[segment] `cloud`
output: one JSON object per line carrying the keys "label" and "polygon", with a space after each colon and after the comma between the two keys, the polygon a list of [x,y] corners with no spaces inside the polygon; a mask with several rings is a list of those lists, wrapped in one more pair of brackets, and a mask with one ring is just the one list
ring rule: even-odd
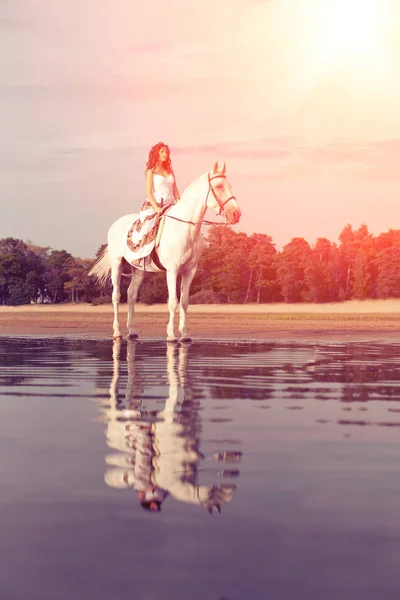
{"label": "cloud", "polygon": [[244,143],[239,141],[230,143],[218,143],[194,146],[179,146],[174,149],[174,154],[213,154],[217,156],[224,156],[228,158],[237,158],[247,160],[286,159],[293,153],[289,146],[285,148],[275,145],[273,140],[265,142],[256,141],[253,143]]}
{"label": "cloud", "polygon": [[307,144],[298,137],[282,136],[243,142],[239,140],[229,142],[193,145],[185,144],[173,148],[174,155],[180,156],[197,155],[218,156],[228,160],[236,160],[249,163],[257,163],[259,168],[267,168],[268,164],[282,174],[299,173],[303,171],[326,169],[346,170],[350,172],[386,172],[391,169],[398,169],[400,158],[400,139],[396,139],[372,142],[339,142],[322,145],[313,145]]}

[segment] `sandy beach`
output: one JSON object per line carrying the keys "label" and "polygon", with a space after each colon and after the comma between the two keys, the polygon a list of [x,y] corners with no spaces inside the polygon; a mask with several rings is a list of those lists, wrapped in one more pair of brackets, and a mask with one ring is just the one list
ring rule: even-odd
{"label": "sandy beach", "polygon": [[[316,305],[312,304],[224,305],[193,305],[189,307],[188,318],[189,333],[195,339],[253,339],[257,340],[284,339],[383,339],[400,340],[400,300],[386,300]],[[112,305],[93,306],[88,304],[66,304],[62,305],[36,305],[13,307],[0,307],[0,335],[75,335],[105,337],[112,337]],[[168,318],[167,305],[148,305],[137,304],[136,309],[137,330],[141,338],[165,338]],[[126,305],[120,305],[122,332],[126,334]]]}

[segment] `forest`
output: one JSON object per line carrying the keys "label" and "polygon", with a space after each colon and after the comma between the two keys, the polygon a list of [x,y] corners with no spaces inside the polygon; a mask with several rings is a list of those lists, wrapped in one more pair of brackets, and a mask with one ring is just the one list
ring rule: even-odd
{"label": "forest", "polygon": [[[190,303],[293,303],[302,302],[323,303],[359,299],[383,299],[400,297],[400,230],[390,230],[377,236],[372,235],[364,224],[357,229],[348,224],[340,234],[337,244],[321,237],[312,246],[303,238],[294,238],[279,251],[269,235],[258,233],[248,234],[234,231],[230,226],[213,226],[205,234],[206,245],[191,290]],[[0,305],[44,304],[88,302],[94,304],[111,302],[111,283],[101,286],[88,273],[104,246],[100,246],[94,258],[78,258],[63,250],[56,250],[10,237],[0,239]],[[139,292],[139,301],[148,304],[166,302],[167,292],[164,273],[148,273]],[[122,301],[126,300],[126,290],[130,278],[123,278]]]}

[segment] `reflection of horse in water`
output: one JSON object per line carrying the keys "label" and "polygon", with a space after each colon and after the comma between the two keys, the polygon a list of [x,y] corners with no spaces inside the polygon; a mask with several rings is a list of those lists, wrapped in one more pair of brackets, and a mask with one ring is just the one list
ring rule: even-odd
{"label": "reflection of horse in water", "polygon": [[[203,505],[211,515],[213,510],[220,512],[222,505],[231,501],[234,485],[198,485],[198,465],[202,456],[199,450],[199,404],[193,395],[187,376],[188,346],[167,346],[167,369],[169,394],[161,411],[148,411],[142,403],[143,392],[139,377],[135,372],[136,341],[128,341],[127,353],[128,378],[125,399],[118,398],[118,389],[120,370],[121,340],[115,340],[113,347],[114,374],[110,389],[110,407],[107,411],[108,424],[107,433],[107,444],[117,451],[107,456],[106,461],[109,466],[105,474],[105,482],[113,488],[134,488],[142,507],[152,511],[159,511],[164,500],[169,496],[181,502]],[[239,455],[231,456],[226,453],[212,457],[220,461],[236,460]]]}

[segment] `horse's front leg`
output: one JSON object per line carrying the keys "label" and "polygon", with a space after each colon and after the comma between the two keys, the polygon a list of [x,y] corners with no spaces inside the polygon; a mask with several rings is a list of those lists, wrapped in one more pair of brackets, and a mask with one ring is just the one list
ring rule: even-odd
{"label": "horse's front leg", "polygon": [[189,303],[189,295],[190,287],[196,272],[197,268],[197,264],[187,271],[182,273],[181,284],[180,309],[180,314],[179,329],[181,338],[181,342],[190,342],[192,339],[188,336],[186,321],[187,323],[187,311]]}
{"label": "horse's front leg", "polygon": [[120,281],[122,269],[122,260],[118,260],[113,264],[111,266],[111,277],[113,289],[112,294],[112,302],[114,311],[113,332],[113,339],[121,339],[121,335],[118,316],[120,299]]}
{"label": "horse's front leg", "polygon": [[167,342],[176,342],[177,340],[176,335],[175,337],[174,321],[176,309],[178,304],[176,287],[177,281],[177,270],[167,270],[167,276],[168,298],[169,320],[167,328]]}
{"label": "horse's front leg", "polygon": [[134,308],[140,286],[143,281],[144,275],[144,271],[133,268],[132,273],[131,281],[127,292],[128,310],[127,320],[128,338],[131,339],[135,339],[138,337],[134,323]]}

